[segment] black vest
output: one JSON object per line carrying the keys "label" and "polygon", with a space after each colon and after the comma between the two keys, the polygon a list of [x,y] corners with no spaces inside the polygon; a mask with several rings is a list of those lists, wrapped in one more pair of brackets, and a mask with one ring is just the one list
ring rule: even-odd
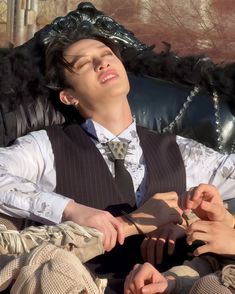
{"label": "black vest", "polygon": [[[129,212],[135,208],[135,199],[130,203],[126,203],[126,201],[119,191],[109,170],[99,151],[88,135],[82,129],[78,124],[72,124],[67,126],[54,126],[47,128],[47,132],[52,145],[55,159],[57,186],[56,184],[56,192],[75,200],[77,202],[88,206],[100,209],[106,209],[110,211],[117,216],[119,209],[124,209]],[[147,174],[145,201],[155,193],[161,192],[176,191],[179,195],[185,191],[186,187],[186,178],[184,164],[174,135],[170,134],[158,134],[141,127],[136,127],[140,140],[143,151]]]}

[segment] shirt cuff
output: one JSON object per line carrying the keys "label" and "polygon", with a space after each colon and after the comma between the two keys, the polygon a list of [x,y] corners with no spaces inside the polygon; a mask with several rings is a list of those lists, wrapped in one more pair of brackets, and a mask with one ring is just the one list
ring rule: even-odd
{"label": "shirt cuff", "polygon": [[61,222],[64,210],[67,205],[69,201],[74,201],[71,199],[63,196],[59,194],[53,193],[40,192],[40,198],[36,201],[34,202],[32,210],[31,210],[34,215],[41,218],[41,219],[45,219],[49,220],[49,221],[57,224]]}

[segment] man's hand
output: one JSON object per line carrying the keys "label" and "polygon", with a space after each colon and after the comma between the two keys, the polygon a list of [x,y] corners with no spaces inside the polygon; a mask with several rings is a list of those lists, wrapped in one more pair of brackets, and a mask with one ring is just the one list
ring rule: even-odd
{"label": "man's hand", "polygon": [[64,222],[69,220],[74,222],[80,225],[94,228],[102,232],[104,237],[103,238],[103,244],[105,251],[109,251],[116,246],[117,240],[121,244],[123,244],[125,238],[123,228],[123,226],[119,220],[112,216],[109,212],[89,207],[79,204],[71,200],[66,207],[64,211],[63,218]]}
{"label": "man's hand", "polygon": [[235,255],[234,247],[235,249],[235,232],[234,228],[232,228],[223,223],[219,222],[211,221],[203,221],[199,220],[194,223],[188,228],[187,233],[187,241],[190,246],[195,240],[200,240],[206,243],[204,245],[199,247],[194,251],[194,255],[197,256],[205,253],[210,252],[223,255]]}
{"label": "man's hand", "polygon": [[175,286],[174,282],[174,278],[172,276],[172,280],[166,278],[159,272],[150,264],[149,263],[145,263],[141,265],[139,264],[135,265],[133,269],[126,278],[124,285],[124,294],[139,294],[146,293],[144,294],[163,293],[171,293],[173,289]]}
{"label": "man's hand", "polygon": [[213,185],[202,184],[194,188],[187,192],[187,195],[185,201],[185,206],[186,210],[190,209],[202,220],[220,221],[226,224],[231,227],[234,227],[234,218],[225,208],[221,197],[218,191]]}
{"label": "man's hand", "polygon": [[182,208],[187,210],[191,210],[201,219],[205,220],[209,220],[210,215],[206,212],[203,210],[202,205],[205,201],[211,203],[219,204],[219,205],[223,206],[223,202],[221,197],[218,191],[214,186],[206,184],[200,184],[199,186],[192,188],[188,191],[185,199],[185,203],[184,203]]}
{"label": "man's hand", "polygon": [[147,233],[151,232],[155,230],[161,226],[170,223],[177,223],[182,224],[182,217],[181,219],[182,211],[178,205],[178,195],[174,192],[169,192],[167,193],[159,193],[155,194],[140,207],[129,215],[135,220],[138,227],[143,233]]}
{"label": "man's hand", "polygon": [[151,263],[153,265],[160,264],[162,263],[164,248],[166,245],[168,248],[168,254],[170,255],[174,253],[175,245],[177,239],[181,237],[185,236],[185,230],[182,226],[171,223],[170,223],[163,226],[151,233],[148,233],[141,245],[141,253],[144,261]]}

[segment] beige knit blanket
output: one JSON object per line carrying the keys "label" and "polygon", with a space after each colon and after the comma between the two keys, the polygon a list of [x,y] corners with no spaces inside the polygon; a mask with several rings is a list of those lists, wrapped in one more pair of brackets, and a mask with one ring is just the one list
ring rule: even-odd
{"label": "beige knit blanket", "polygon": [[49,294],[78,293],[103,294],[107,283],[106,279],[99,279],[92,276],[83,264],[83,263],[96,256],[104,253],[102,241],[102,233],[93,228],[83,227],[71,222],[65,222],[58,225],[50,226],[29,227],[21,231],[7,229],[5,225],[0,225],[0,252],[1,256],[0,261],[0,291],[6,289],[13,280],[16,280],[11,290],[11,294]]}
{"label": "beige knit blanket", "polygon": [[30,252],[32,249],[45,242],[61,247],[73,252],[74,254],[78,256],[82,263],[96,256],[104,253],[104,250],[102,242],[102,233],[96,229],[80,226],[73,222],[69,221],[57,225],[49,226],[37,226],[39,227],[31,226],[21,231],[13,230],[8,230],[4,225],[0,225],[0,255],[18,255],[22,253]]}
{"label": "beige knit blanket", "polygon": [[51,244],[46,243],[39,246],[29,253],[24,253],[10,261],[4,268],[0,270],[0,291],[5,290],[14,279],[15,282],[11,289],[11,294],[82,294],[103,294],[108,280],[102,279],[94,278],[81,262],[77,256],[70,252]]}

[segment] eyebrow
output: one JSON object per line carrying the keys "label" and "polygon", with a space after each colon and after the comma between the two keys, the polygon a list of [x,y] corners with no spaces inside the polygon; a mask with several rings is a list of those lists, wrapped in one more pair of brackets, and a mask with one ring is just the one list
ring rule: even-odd
{"label": "eyebrow", "polygon": [[[74,66],[75,63],[81,58],[86,57],[86,55],[82,55],[70,54],[65,54],[62,56],[67,57],[65,56],[70,57],[74,57],[71,62],[68,63],[72,66]],[[112,49],[107,46],[108,45],[103,44],[99,46],[98,45],[97,49],[105,48],[106,47],[111,50]]]}
{"label": "eyebrow", "polygon": [[66,61],[73,67],[80,58],[84,57],[85,56],[77,55],[64,55],[64,57],[69,56],[70,57],[74,57],[71,62]]}

